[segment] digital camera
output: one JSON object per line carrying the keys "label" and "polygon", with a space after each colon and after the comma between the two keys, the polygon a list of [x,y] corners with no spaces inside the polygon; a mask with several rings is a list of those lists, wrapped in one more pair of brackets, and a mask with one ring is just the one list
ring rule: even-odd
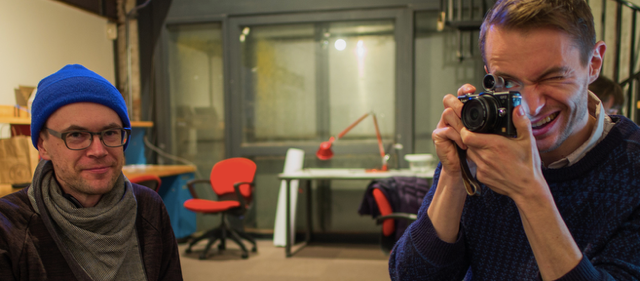
{"label": "digital camera", "polygon": [[504,78],[491,74],[486,74],[483,79],[482,84],[485,91],[478,94],[469,94],[462,96],[458,96],[459,100],[464,103],[461,114],[461,119],[464,126],[469,130],[473,132],[496,134],[516,138],[517,133],[512,121],[512,114],[515,107],[521,104],[521,94],[516,91],[502,91],[504,88]]}

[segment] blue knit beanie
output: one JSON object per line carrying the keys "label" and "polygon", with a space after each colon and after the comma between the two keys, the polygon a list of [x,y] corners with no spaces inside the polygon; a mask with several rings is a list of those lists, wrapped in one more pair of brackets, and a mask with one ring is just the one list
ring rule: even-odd
{"label": "blue knit beanie", "polygon": [[[81,102],[90,102],[100,104],[109,107],[117,113],[121,120],[124,128],[130,128],[131,126],[125,102],[119,91],[108,81],[99,75],[81,65],[75,64],[71,65],[67,65],[58,71],[43,79],[39,82],[31,111],[31,136],[33,145],[37,149],[38,140],[41,130],[50,116],[58,109],[69,104]],[[126,149],[128,142],[123,146]]]}

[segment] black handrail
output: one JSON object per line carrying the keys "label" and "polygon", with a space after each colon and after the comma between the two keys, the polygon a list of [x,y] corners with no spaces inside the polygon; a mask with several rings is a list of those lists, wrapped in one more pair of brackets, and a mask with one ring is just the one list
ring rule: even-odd
{"label": "black handrail", "polygon": [[[640,11],[640,7],[625,0],[610,0],[617,3],[616,9],[615,44],[615,53],[613,74],[612,79],[620,84],[623,88],[627,87],[626,95],[627,105],[626,112],[622,112],[628,117],[633,118],[637,124],[640,119],[640,115],[637,108],[633,106],[637,103],[639,95],[640,86],[640,72],[635,72],[636,58],[640,57],[639,50],[636,49],[638,45],[636,36],[637,24],[637,16]],[[622,17],[623,7],[630,9],[631,13],[630,37],[628,38],[629,50],[629,64],[628,66],[629,76],[623,80],[620,76],[621,67],[620,62],[622,56],[621,47],[623,45],[622,30]],[[602,7],[602,36],[604,37],[606,14],[606,0],[603,0]],[[635,98],[634,91],[636,92]]]}

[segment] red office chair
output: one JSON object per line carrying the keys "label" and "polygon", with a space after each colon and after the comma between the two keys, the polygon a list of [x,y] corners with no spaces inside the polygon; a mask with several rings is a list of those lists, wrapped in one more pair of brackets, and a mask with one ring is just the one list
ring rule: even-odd
{"label": "red office chair", "polygon": [[417,215],[409,213],[393,213],[391,205],[383,192],[379,189],[373,189],[372,193],[381,215],[375,219],[378,224],[382,224],[381,245],[382,250],[389,254],[398,238],[396,234],[396,226],[395,219],[404,219],[412,222],[417,219]]}
{"label": "red office chair", "polygon": [[157,192],[158,192],[161,184],[161,180],[158,176],[150,174],[146,174],[144,175],[136,176],[128,179],[130,182],[139,184],[148,187]]}
{"label": "red office chair", "polygon": [[[191,211],[206,214],[221,214],[221,222],[219,226],[194,239],[189,245],[185,252],[190,253],[193,245],[204,239],[209,240],[199,259],[206,259],[208,251],[218,238],[220,242],[218,246],[219,250],[224,250],[226,247],[226,238],[229,238],[239,245],[242,250],[242,258],[248,258],[248,252],[241,239],[247,240],[253,244],[252,253],[257,251],[256,243],[254,239],[243,231],[232,228],[227,219],[227,215],[242,217],[246,212],[252,202],[252,198],[254,186],[253,182],[256,169],[256,164],[251,160],[244,158],[231,158],[218,162],[213,166],[209,180],[193,180],[188,182],[187,185],[194,199],[185,200],[184,207]],[[212,200],[200,199],[195,190],[194,185],[198,183],[209,183],[216,194],[218,200]]]}

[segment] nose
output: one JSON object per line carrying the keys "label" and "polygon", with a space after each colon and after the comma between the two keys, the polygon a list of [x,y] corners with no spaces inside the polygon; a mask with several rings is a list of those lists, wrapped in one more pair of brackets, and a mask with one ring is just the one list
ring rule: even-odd
{"label": "nose", "polygon": [[88,148],[86,150],[87,156],[94,157],[98,158],[106,156],[108,152],[106,147],[105,147],[100,139],[100,135],[94,135],[93,138],[92,142]]}
{"label": "nose", "polygon": [[524,87],[521,91],[522,98],[523,104],[527,113],[529,117],[536,116],[541,112],[544,107],[546,103],[546,99],[543,94],[538,87],[534,84],[535,85],[528,85]]}

